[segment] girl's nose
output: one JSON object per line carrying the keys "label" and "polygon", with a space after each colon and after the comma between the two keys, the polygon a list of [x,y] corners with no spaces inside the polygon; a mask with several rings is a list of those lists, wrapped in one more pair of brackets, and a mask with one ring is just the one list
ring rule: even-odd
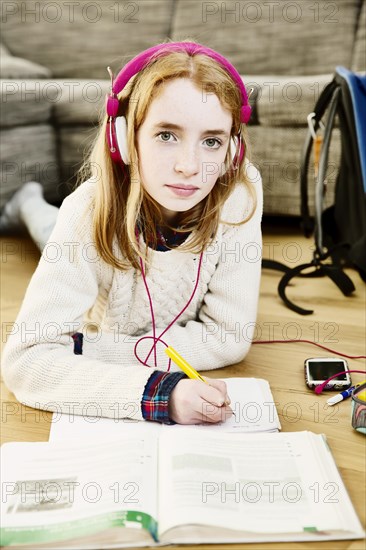
{"label": "girl's nose", "polygon": [[175,165],[175,171],[181,173],[187,177],[199,173],[199,156],[197,152],[194,148],[187,148],[189,147],[183,149],[177,157]]}

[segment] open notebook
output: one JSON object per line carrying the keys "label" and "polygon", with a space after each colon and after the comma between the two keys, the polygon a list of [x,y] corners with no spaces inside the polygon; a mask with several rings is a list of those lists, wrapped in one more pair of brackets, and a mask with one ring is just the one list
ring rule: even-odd
{"label": "open notebook", "polygon": [[4,546],[25,543],[31,548],[39,550],[43,548],[82,549],[142,546],[175,543],[221,543],[273,541],[316,541],[364,538],[364,533],[323,436],[307,432],[281,433],[233,434],[183,428],[145,437],[126,435],[108,440],[31,443],[6,443],[2,448],[1,542]]}
{"label": "open notebook", "polygon": [[[218,432],[252,433],[257,432],[276,432],[281,428],[271,390],[268,382],[262,379],[250,378],[230,378],[224,379],[227,385],[228,393],[235,416],[231,416],[225,422],[215,425],[208,424],[194,426],[198,430],[208,430]],[[55,412],[52,419],[49,441],[65,440],[75,438],[81,439],[118,437],[123,434],[142,435],[153,433],[159,433],[165,430],[179,430],[184,427],[177,425],[163,425],[153,422],[141,422],[124,419],[110,419],[98,417],[66,415]]]}

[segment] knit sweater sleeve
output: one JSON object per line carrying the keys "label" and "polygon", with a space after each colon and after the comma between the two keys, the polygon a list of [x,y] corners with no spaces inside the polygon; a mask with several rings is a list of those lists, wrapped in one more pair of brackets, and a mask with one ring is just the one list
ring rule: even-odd
{"label": "knit sweater sleeve", "polygon": [[94,305],[99,289],[107,275],[108,265],[100,261],[95,261],[96,252],[91,235],[91,205],[85,204],[85,188],[79,189],[65,199],[61,207],[56,224],[28,287],[20,310],[4,350],[2,369],[4,381],[20,402],[32,407],[77,414],[142,419],[141,401],[145,386],[152,373],[151,369],[140,365],[110,363],[100,357],[93,358],[74,354],[72,336],[81,326],[84,314]]}

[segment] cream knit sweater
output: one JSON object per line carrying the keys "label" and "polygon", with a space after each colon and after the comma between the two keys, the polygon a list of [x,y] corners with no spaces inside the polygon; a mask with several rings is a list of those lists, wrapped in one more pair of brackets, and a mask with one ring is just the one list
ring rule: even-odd
{"label": "cream knit sweater", "polygon": [[[116,270],[98,258],[91,234],[91,215],[95,181],[90,178],[65,199],[60,209],[56,224],[28,287],[12,332],[4,349],[2,370],[4,381],[20,402],[35,408],[85,415],[142,419],[140,404],[145,385],[153,370],[138,363],[133,351],[136,341],[142,336],[152,336],[152,324],[148,298],[141,275],[132,268],[127,271]],[[245,224],[235,227],[220,223],[216,238],[204,253],[199,284],[190,306],[161,339],[172,346],[198,371],[218,368],[241,361],[249,350],[256,319],[261,267],[261,238],[262,192],[260,175],[254,166],[249,164],[248,173],[257,191],[257,207],[254,216]],[[181,251],[179,247],[167,252],[149,251],[152,264],[146,276],[153,303],[158,336],[185,306],[192,293],[197,274],[199,255]],[[243,185],[237,185],[223,207],[221,220],[241,221],[251,207],[249,196]],[[74,355],[71,335],[78,331],[84,333],[83,355]],[[157,344],[157,369],[166,370],[169,362],[162,343]],[[143,340],[137,350],[144,360],[151,347],[152,340]],[[97,325],[98,333],[90,330],[90,318]],[[172,363],[171,371],[180,370]],[[152,352],[149,363],[154,362]]]}

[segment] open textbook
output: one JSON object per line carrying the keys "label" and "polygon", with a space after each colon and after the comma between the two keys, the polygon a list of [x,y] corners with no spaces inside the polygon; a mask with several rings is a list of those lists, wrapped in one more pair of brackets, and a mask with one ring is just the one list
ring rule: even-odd
{"label": "open textbook", "polygon": [[364,533],[324,438],[310,432],[241,434],[229,434],[185,428],[177,431],[164,431],[158,436],[127,436],[107,441],[80,441],[33,443],[6,443],[2,448],[1,544],[5,546],[27,543],[27,547],[39,550],[43,548],[82,549],[163,545],[173,543],[217,543],[291,541],[316,541],[364,538]]}
{"label": "open textbook", "polygon": [[[277,432],[281,427],[276,408],[269,384],[266,380],[254,378],[226,378],[225,380],[231,401],[231,407],[234,414],[221,423],[215,424],[196,425],[195,430],[208,430],[218,432],[250,433],[259,432]],[[81,416],[62,414],[56,411],[53,415],[49,439],[51,441],[59,441],[77,438],[82,439],[118,437],[123,434],[143,436],[147,433],[159,433],[166,430],[179,430],[184,428],[180,425],[163,425],[153,422],[142,422],[116,418],[103,418],[99,416],[89,416],[95,409],[89,407],[88,411],[89,415]]]}

